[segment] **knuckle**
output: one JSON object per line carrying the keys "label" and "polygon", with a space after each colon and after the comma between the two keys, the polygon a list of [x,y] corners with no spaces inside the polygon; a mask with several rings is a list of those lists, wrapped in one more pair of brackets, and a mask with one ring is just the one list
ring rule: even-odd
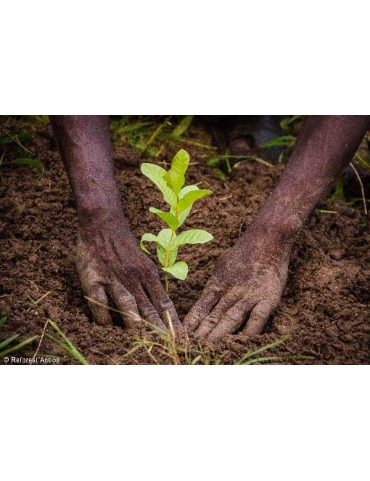
{"label": "knuckle", "polygon": [[270,303],[267,301],[263,301],[255,307],[252,313],[252,316],[261,318],[269,315],[271,308]]}
{"label": "knuckle", "polygon": [[87,298],[89,298],[88,301],[89,302],[93,303],[93,301],[97,301],[102,303],[107,304],[107,297],[104,289],[102,286],[94,284],[90,285],[91,284],[82,284],[82,286],[84,293]]}
{"label": "knuckle", "polygon": [[148,266],[147,271],[147,276],[145,276],[155,282],[160,282],[160,278],[157,267],[156,267],[154,263],[152,263]]}
{"label": "knuckle", "polygon": [[150,261],[148,262],[146,267],[147,271],[153,274],[157,274],[158,272],[157,268],[154,262]]}
{"label": "knuckle", "polygon": [[153,307],[146,307],[142,309],[142,311],[144,316],[149,318],[158,317],[158,313],[156,311]]}
{"label": "knuckle", "polygon": [[167,311],[174,311],[174,306],[172,302],[168,297],[166,294],[165,296],[160,302],[160,306],[162,310]]}
{"label": "knuckle", "polygon": [[143,262],[130,266],[129,271],[129,275],[142,281],[155,281],[159,280],[159,276],[158,271],[156,266],[153,262],[148,259],[144,259]]}
{"label": "knuckle", "polygon": [[220,320],[218,317],[214,316],[209,316],[205,321],[204,325],[205,324],[208,328],[213,328],[219,324]]}
{"label": "knuckle", "polygon": [[124,302],[128,303],[126,304],[131,304],[135,303],[135,298],[130,292],[126,291],[125,291],[121,293],[121,296]]}
{"label": "knuckle", "polygon": [[122,285],[116,283],[111,286],[111,291],[113,295],[114,298],[119,299],[122,303],[129,304],[135,303],[135,299],[133,295]]}
{"label": "knuckle", "polygon": [[237,321],[238,316],[237,313],[233,312],[235,313],[226,313],[223,315],[221,320],[226,329],[226,327],[230,327],[229,328],[234,325]]}
{"label": "knuckle", "polygon": [[196,325],[198,324],[198,317],[196,316],[194,312],[190,311],[183,321],[183,324],[186,328],[191,329]]}

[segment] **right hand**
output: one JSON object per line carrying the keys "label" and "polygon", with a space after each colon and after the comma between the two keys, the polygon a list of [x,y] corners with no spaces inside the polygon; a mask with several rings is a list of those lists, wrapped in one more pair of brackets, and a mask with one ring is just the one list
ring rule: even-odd
{"label": "right hand", "polygon": [[168,295],[162,286],[157,268],[153,262],[141,251],[134,237],[125,222],[121,222],[116,220],[113,225],[102,223],[83,227],[77,249],[77,259],[76,263],[84,293],[92,313],[93,320],[99,324],[112,324],[108,306],[108,297],[113,301],[126,327],[133,328],[142,319],[164,330],[169,327],[168,315],[176,329],[181,327],[176,311]]}
{"label": "right hand", "polygon": [[261,233],[252,226],[236,244],[219,259],[212,276],[208,282],[200,298],[188,314],[184,322],[185,328],[200,337],[213,342],[219,341],[225,336],[236,332],[241,329],[247,335],[251,336],[261,333],[270,315],[279,303],[287,278],[288,265],[291,247],[289,243],[285,243],[275,239],[269,240],[265,233]]}

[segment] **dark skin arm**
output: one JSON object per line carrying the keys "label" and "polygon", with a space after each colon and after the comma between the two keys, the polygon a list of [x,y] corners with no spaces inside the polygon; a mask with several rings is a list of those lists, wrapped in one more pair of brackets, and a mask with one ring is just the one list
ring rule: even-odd
{"label": "dark skin arm", "polygon": [[293,153],[279,183],[265,203],[255,219],[235,245],[219,259],[212,277],[207,284],[201,297],[188,314],[185,320],[185,327],[199,336],[216,342],[226,335],[241,329],[248,335],[260,334],[273,310],[277,307],[287,280],[288,264],[294,239],[318,202],[326,196],[352,158],[358,146],[370,125],[370,116],[310,116],[305,118]]}
{"label": "dark skin arm", "polygon": [[162,286],[156,266],[138,247],[138,243],[131,231],[122,209],[121,201],[114,177],[110,150],[109,121],[108,116],[52,116],[51,121],[76,201],[80,232],[77,253],[77,266],[85,296],[99,303],[89,302],[94,321],[101,324],[111,323],[108,307],[108,296],[113,300],[127,327],[134,327],[140,317],[163,329],[168,323],[168,313],[175,327],[180,325],[174,306]]}

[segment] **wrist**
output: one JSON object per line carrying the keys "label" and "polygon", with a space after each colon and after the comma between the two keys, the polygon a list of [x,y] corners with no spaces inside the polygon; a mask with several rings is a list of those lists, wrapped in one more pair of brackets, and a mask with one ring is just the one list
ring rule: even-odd
{"label": "wrist", "polygon": [[[247,246],[248,244],[248,251],[251,247],[256,250],[265,252],[265,255],[280,258],[286,255],[289,257],[293,244],[303,224],[299,217],[291,214],[283,215],[285,214],[278,215],[272,211],[268,211],[263,209],[248,227],[242,239]],[[251,246],[251,242],[256,245]]]}
{"label": "wrist", "polygon": [[77,207],[77,211],[78,215],[79,225],[82,230],[91,232],[104,230],[117,229],[122,228],[122,225],[128,225],[123,213],[122,206],[109,203],[103,204],[92,203]]}

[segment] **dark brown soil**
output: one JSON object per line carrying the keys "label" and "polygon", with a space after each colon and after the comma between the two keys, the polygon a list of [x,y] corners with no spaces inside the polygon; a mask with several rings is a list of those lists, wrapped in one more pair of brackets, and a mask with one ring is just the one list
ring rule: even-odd
{"label": "dark brown soil", "polygon": [[[0,329],[0,340],[19,332],[22,339],[42,332],[47,316],[54,320],[90,363],[102,364],[116,362],[133,363],[172,362],[171,358],[158,349],[153,358],[143,347],[124,358],[120,357],[133,347],[134,337],[119,326],[101,327],[91,322],[73,262],[73,247],[76,241],[77,221],[73,197],[58,153],[48,135],[37,135],[31,147],[47,169],[40,180],[35,179],[27,167],[4,167],[0,189],[0,260],[1,264],[0,314],[8,316],[8,323]],[[288,333],[289,338],[280,346],[262,355],[291,356],[309,355],[315,357],[312,361],[294,359],[284,360],[290,363],[343,364],[368,364],[370,360],[370,307],[369,303],[370,259],[370,236],[369,221],[361,211],[361,204],[351,207],[341,201],[324,204],[326,210],[336,210],[336,214],[314,213],[297,240],[291,263],[289,279],[281,302],[262,336],[248,339],[240,335],[229,336],[218,346],[201,346],[206,352],[205,358],[212,362],[233,363],[245,353],[277,340]],[[237,168],[226,182],[220,181],[205,163],[205,151],[186,145],[193,162],[188,175],[188,183],[200,182],[214,191],[214,195],[199,202],[187,225],[204,229],[213,233],[215,240],[206,246],[184,249],[181,258],[190,264],[190,274],[186,282],[172,282],[171,296],[182,317],[199,296],[218,256],[232,245],[253,217],[283,171],[282,165],[271,168],[257,163],[246,163]],[[129,147],[114,148],[116,175],[125,212],[138,239],[144,232],[157,232],[160,224],[148,211],[149,205],[159,205],[160,197],[139,172],[140,156]],[[39,353],[63,355],[63,350],[46,337]],[[198,341],[189,340],[188,349],[199,349]],[[169,151],[163,157],[168,161],[180,145]],[[27,298],[39,299],[48,294],[34,307]],[[35,351],[37,341],[30,350]]]}

